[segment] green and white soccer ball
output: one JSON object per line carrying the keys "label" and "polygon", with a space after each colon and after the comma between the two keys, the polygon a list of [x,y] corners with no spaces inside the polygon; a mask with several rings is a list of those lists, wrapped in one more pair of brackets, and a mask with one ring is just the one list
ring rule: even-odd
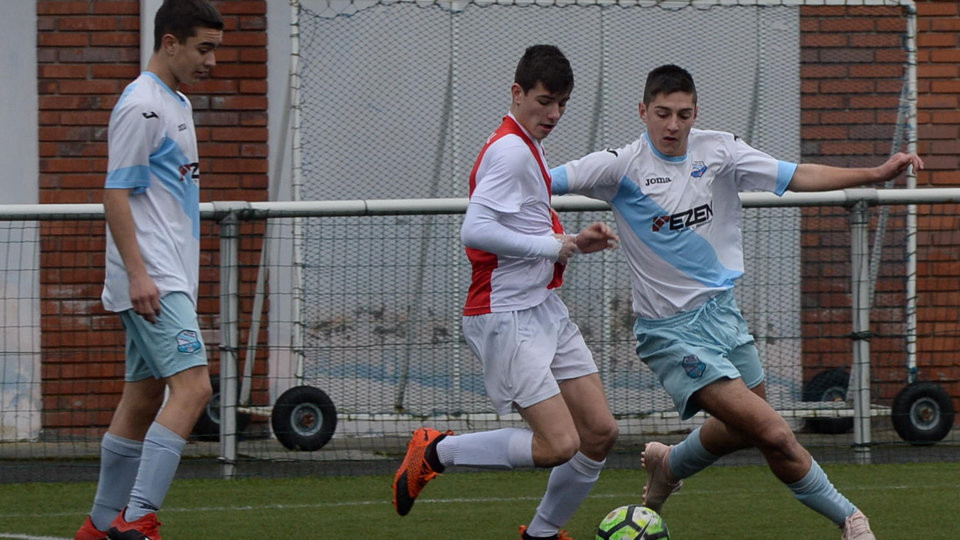
{"label": "green and white soccer ball", "polygon": [[651,509],[641,505],[625,505],[612,510],[601,522],[596,533],[596,540],[642,540],[669,539],[669,532],[666,524],[658,514]]}

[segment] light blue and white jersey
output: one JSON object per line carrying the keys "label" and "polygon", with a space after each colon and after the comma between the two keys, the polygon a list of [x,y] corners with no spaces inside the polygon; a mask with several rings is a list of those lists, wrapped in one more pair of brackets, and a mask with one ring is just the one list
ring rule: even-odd
{"label": "light blue and white jersey", "polygon": [[657,319],[696,309],[720,292],[731,288],[744,271],[741,224],[743,214],[738,192],[762,190],[782,195],[786,190],[797,164],[781,161],[753,148],[731,133],[693,129],[690,133],[686,156],[666,156],[656,149],[646,133],[628,146],[595,152],[551,170],[554,194],[574,193],[609,202],[613,209],[621,244],[633,276],[633,311],[642,318]]}
{"label": "light blue and white jersey", "polygon": [[[185,292],[196,306],[199,274],[199,179],[197,143],[190,102],[182,93],[172,90],[153,73],[144,72],[126,88],[111,113],[108,135],[108,170],[105,185],[106,189],[131,189],[130,204],[141,254],[148,273],[163,295],[173,292]],[[121,311],[132,308],[129,296],[129,281],[121,257],[108,226],[105,283],[102,298],[105,308],[111,311]]]}

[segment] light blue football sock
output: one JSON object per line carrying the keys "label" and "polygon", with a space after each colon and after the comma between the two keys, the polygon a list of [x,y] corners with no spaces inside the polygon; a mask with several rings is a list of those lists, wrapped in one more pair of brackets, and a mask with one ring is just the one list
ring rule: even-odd
{"label": "light blue football sock", "polygon": [[715,455],[705,449],[700,439],[700,427],[697,427],[681,442],[671,448],[669,459],[670,470],[677,479],[687,478],[708,467],[718,460],[721,456]]}
{"label": "light blue football sock", "polygon": [[136,478],[143,446],[143,442],[119,437],[108,432],[102,438],[99,478],[97,489],[90,515],[93,524],[99,531],[106,531],[112,522],[127,504]]}
{"label": "light blue football sock", "polygon": [[569,520],[580,506],[598,480],[605,461],[596,462],[578,451],[569,461],[552,469],[546,491],[527,530],[528,535],[536,537],[553,537]]}
{"label": "light blue football sock", "polygon": [[180,436],[159,423],[155,422],[149,428],[144,442],[143,451],[137,476],[125,514],[125,519],[130,523],[151,512],[156,512],[161,506],[176,473],[186,441]]}
{"label": "light blue football sock", "polygon": [[814,459],[810,471],[798,482],[786,485],[793,491],[795,497],[805,505],[828,518],[839,526],[843,525],[847,517],[855,513],[857,508],[833,486],[822,469]]}

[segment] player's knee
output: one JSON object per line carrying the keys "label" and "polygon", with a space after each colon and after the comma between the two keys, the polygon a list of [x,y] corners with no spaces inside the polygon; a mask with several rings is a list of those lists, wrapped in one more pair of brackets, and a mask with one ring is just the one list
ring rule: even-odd
{"label": "player's knee", "polygon": [[546,467],[553,467],[564,463],[570,460],[580,448],[580,440],[578,434],[574,433],[572,434],[565,434],[555,438],[549,442],[541,459],[537,460],[538,465]]}
{"label": "player's knee", "polygon": [[142,398],[132,403],[133,412],[134,416],[142,418],[153,418],[161,407],[164,399],[164,395],[162,392],[155,394],[142,396]]}
{"label": "player's knee", "polygon": [[212,387],[208,379],[204,378],[191,388],[192,392],[191,401],[198,410],[202,410],[210,401],[213,394]]}
{"label": "player's knee", "polygon": [[611,417],[607,422],[598,422],[591,425],[589,432],[581,435],[582,442],[581,447],[592,455],[606,455],[614,445],[619,435],[619,428],[615,420]]}
{"label": "player's knee", "polygon": [[213,392],[208,378],[198,379],[187,382],[183,382],[171,387],[171,394],[170,399],[179,402],[185,409],[196,412],[197,416],[199,415],[211,400]]}
{"label": "player's knee", "polygon": [[787,455],[794,453],[797,442],[794,434],[785,421],[780,421],[766,427],[762,432],[760,445],[768,450]]}

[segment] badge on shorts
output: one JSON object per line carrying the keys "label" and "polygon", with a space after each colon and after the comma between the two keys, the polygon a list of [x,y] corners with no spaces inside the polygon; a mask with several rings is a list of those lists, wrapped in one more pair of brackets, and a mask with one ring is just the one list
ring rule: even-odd
{"label": "badge on shorts", "polygon": [[695,355],[688,355],[683,358],[682,365],[687,374],[691,378],[698,378],[702,376],[707,366]]}
{"label": "badge on shorts", "polygon": [[196,332],[191,330],[182,330],[176,337],[178,346],[177,347],[178,351],[182,353],[193,353],[199,351],[202,346]]}

